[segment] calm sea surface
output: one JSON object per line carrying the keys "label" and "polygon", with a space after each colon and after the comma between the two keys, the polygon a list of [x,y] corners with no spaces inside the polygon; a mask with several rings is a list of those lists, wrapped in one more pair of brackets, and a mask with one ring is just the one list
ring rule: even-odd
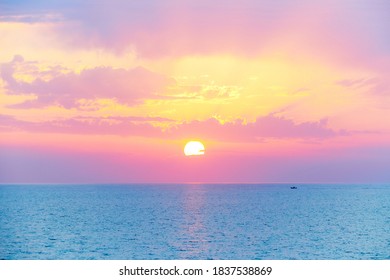
{"label": "calm sea surface", "polygon": [[390,259],[390,185],[296,185],[298,189],[292,190],[288,184],[226,185],[181,184],[177,185],[0,185],[0,259]]}

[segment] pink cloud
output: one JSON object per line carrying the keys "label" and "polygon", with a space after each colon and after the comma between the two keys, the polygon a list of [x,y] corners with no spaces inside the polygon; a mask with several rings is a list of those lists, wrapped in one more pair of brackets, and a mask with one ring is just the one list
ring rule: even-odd
{"label": "pink cloud", "polygon": [[242,120],[238,120],[221,124],[215,119],[210,119],[203,121],[194,121],[183,124],[170,132],[176,136],[187,137],[190,135],[196,137],[199,135],[207,135],[209,138],[230,141],[260,141],[264,138],[308,138],[317,139],[333,137],[347,134],[347,131],[335,131],[327,127],[327,120],[322,120],[318,122],[306,122],[297,124],[290,120],[272,115],[257,118],[255,122],[245,124]]}
{"label": "pink cloud", "polygon": [[[177,56],[189,54],[220,53],[226,51],[233,52],[243,50],[253,53],[264,47],[265,38],[269,38],[285,15],[285,11],[289,8],[290,4],[286,0],[286,5],[267,3],[262,3],[258,1],[224,1],[223,3],[206,1],[179,1],[175,0],[167,2],[150,0],[140,2],[120,1],[120,8],[109,1],[101,1],[99,5],[90,6],[86,4],[82,5],[73,16],[77,23],[73,26],[61,26],[60,32],[70,38],[76,46],[87,47],[103,47],[120,53],[132,46],[139,55],[148,57]],[[75,33],[74,26],[78,27]]]}
{"label": "pink cloud", "polygon": [[367,83],[370,81],[367,79],[359,78],[361,79],[345,79],[337,81],[336,80],[336,84],[342,86],[342,87],[353,88],[358,88],[367,85]]}
{"label": "pink cloud", "polygon": [[17,108],[22,108],[41,107],[56,104],[66,108],[79,107],[78,100],[83,99],[93,100],[99,98],[112,98],[123,104],[132,105],[142,102],[146,98],[157,98],[164,91],[167,86],[175,84],[175,80],[140,67],[128,70],[122,69],[115,69],[108,67],[103,67],[83,70],[80,74],[72,73],[57,75],[48,82],[39,78],[30,83],[15,80],[13,76],[15,63],[23,63],[23,59],[17,55],[12,62],[3,64],[1,68],[1,74],[3,79],[7,84],[8,94],[18,95],[19,94],[35,94],[38,99],[14,106]]}
{"label": "pink cloud", "polygon": [[336,82],[337,85],[348,88],[364,88],[366,93],[373,96],[390,96],[390,83],[388,77],[389,73],[382,73],[382,74],[375,77],[370,78],[352,79],[347,79],[341,80]]}
{"label": "pink cloud", "polygon": [[327,121],[323,120],[319,122],[308,122],[297,124],[290,120],[284,118],[271,115],[259,118],[253,123],[244,124],[242,120],[223,124],[214,119],[210,119],[203,121],[195,121],[178,124],[164,131],[150,124],[151,121],[168,122],[173,122],[173,120],[161,118],[140,118],[136,117],[124,118],[119,117],[109,118],[92,118],[80,117],[71,119],[34,123],[24,121],[20,121],[8,116],[3,115],[0,119],[0,127],[24,130],[29,131],[51,133],[84,134],[104,135],[141,136],[145,137],[185,139],[202,137],[208,139],[212,139],[227,142],[256,142],[266,138],[275,138],[316,139],[321,139],[345,135],[351,132],[343,131],[335,131],[327,127]]}
{"label": "pink cloud", "polygon": [[190,54],[202,54],[228,52],[239,52],[247,55],[259,53],[281,27],[284,20],[291,12],[303,6],[300,2],[288,0],[278,1],[264,1],[244,0],[239,2],[232,0],[219,1],[197,0],[172,0],[167,2],[155,0],[133,1],[118,0],[114,2],[106,0],[96,2],[82,1],[75,1],[67,4],[61,3],[54,5],[49,1],[42,1],[40,6],[27,3],[17,6],[9,4],[10,14],[2,20],[29,22],[35,22],[40,18],[35,15],[42,15],[42,21],[48,21],[44,14],[59,14],[57,21],[53,17],[53,22],[59,21],[54,28],[52,36],[57,36],[58,41],[64,43],[66,48],[103,48],[118,53],[134,49],[138,55],[145,57],[178,56]]}
{"label": "pink cloud", "polygon": [[132,1],[119,0],[115,1],[102,0],[97,2],[83,1],[67,1],[63,2],[39,1],[39,4],[26,2],[17,4],[7,3],[3,9],[3,20],[28,22],[45,21],[58,21],[52,35],[65,44],[67,48],[102,48],[119,53],[133,48],[138,55],[145,57],[178,56],[191,54],[232,53],[248,56],[257,55],[267,48],[289,51],[294,55],[310,51],[321,57],[329,57],[333,55],[336,60],[345,60],[352,64],[372,62],[374,56],[380,57],[389,53],[390,38],[387,33],[390,26],[389,2],[383,1],[300,1],[292,0],[270,1],[245,0],[241,1],[175,0],[164,2],[156,0]]}

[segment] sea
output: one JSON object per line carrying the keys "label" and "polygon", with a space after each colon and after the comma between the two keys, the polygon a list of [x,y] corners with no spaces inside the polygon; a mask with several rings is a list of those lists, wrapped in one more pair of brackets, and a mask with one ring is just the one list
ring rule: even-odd
{"label": "sea", "polygon": [[212,259],[225,260],[257,259],[294,260],[377,260],[390,259],[390,184],[122,184],[88,185],[35,184],[1,184],[0,189],[0,259],[35,260],[124,260],[208,260]]}

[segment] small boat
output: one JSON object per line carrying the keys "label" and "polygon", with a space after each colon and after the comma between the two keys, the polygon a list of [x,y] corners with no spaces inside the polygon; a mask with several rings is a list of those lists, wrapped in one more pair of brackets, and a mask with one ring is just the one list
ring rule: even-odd
{"label": "small boat", "polygon": [[291,186],[290,189],[297,189],[297,187],[295,186]]}

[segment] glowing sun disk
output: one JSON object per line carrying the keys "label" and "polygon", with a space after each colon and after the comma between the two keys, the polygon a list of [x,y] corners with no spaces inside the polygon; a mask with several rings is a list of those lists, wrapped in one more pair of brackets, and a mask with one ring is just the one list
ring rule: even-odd
{"label": "glowing sun disk", "polygon": [[189,141],[185,146],[184,150],[184,154],[187,156],[204,155],[205,151],[204,145],[201,142],[197,141]]}

